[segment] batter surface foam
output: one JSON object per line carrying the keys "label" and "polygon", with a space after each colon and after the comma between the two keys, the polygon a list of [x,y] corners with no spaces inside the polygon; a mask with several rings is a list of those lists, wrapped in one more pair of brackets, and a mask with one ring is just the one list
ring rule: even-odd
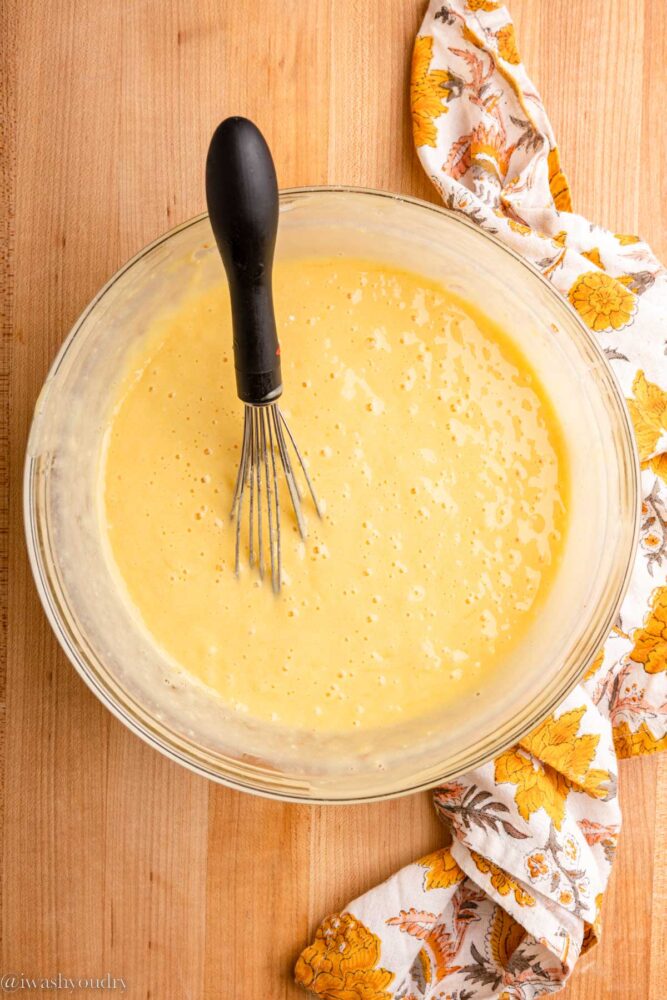
{"label": "batter surface foam", "polygon": [[310,538],[300,542],[286,491],[281,497],[284,586],[278,598],[243,561],[241,579],[234,577],[234,526],[229,517],[242,434],[243,407],[236,397],[228,294],[225,285],[204,291],[194,286],[177,312],[157,320],[131,358],[110,425],[102,468],[103,514],[111,552],[129,598],[156,643],[183,668],[217,692],[232,710],[286,726],[339,732],[394,723],[477,696],[531,626],[556,573],[567,522],[567,463],[559,423],[538,379],[509,336],[478,311],[423,277],[368,261],[316,258],[276,264],[274,283],[285,389],[281,404],[309,466],[326,514],[319,522],[309,501],[304,502]]}

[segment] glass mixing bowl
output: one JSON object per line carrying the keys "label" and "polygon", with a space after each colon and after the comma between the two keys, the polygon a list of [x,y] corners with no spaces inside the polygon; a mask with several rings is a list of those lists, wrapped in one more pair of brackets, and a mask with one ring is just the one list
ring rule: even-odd
{"label": "glass mixing bowl", "polygon": [[562,421],[571,470],[570,525],[557,579],[529,633],[498,676],[470,703],[405,724],[340,737],[288,730],[233,715],[218,697],[174,670],[132,614],[116,584],[99,518],[99,455],[126,356],[157,312],[177,303],[197,270],[203,282],[223,280],[223,271],[205,214],[177,227],[148,246],[111,279],[78,320],[55,361],[38,400],[28,446],[25,475],[25,517],[30,558],[40,597],[60,644],[87,684],[117,717],[155,748],[203,775],[235,787],[287,799],[326,802],[382,798],[428,787],[479,765],[522,736],[553,711],[580,678],[608,635],[626,588],[638,536],[638,466],[632,430],[619,388],[593,337],[545,278],[509,249],[458,214],[412,199],[359,189],[317,188],[282,192],[277,257],[349,255],[397,265],[435,279],[480,306],[511,333],[539,375]]}

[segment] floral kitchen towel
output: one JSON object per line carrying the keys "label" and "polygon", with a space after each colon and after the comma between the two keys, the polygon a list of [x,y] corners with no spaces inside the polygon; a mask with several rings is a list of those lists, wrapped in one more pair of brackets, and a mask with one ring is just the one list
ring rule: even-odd
{"label": "floral kitchen towel", "polygon": [[594,945],[600,931],[599,915],[620,825],[616,788],[617,758],[667,749],[667,275],[646,244],[636,236],[610,233],[572,212],[570,193],[547,115],[518,55],[513,24],[506,9],[494,0],[432,1],[414,47],[411,96],[415,144],[423,166],[448,208],[461,212],[532,261],[567,299],[599,341],[624,391],[636,433],[642,467],[643,499],[640,546],[631,584],[614,631],[584,680],[559,709],[526,738],[492,762],[434,791],[435,808],[452,831],[453,844],[413,863],[324,922],[296,963],[296,982],[326,1000],[485,1000],[527,1000],[560,990],[582,952]]}

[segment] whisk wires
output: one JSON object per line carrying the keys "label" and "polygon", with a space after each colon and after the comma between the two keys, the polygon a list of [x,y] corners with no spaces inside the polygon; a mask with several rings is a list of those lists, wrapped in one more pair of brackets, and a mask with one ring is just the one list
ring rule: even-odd
{"label": "whisk wires", "polygon": [[[236,521],[235,549],[235,571],[238,576],[240,569],[241,531],[245,497],[248,493],[249,559],[250,567],[257,565],[260,577],[264,579],[267,564],[265,549],[268,545],[268,567],[274,592],[279,593],[281,585],[281,528],[278,469],[282,468],[301,539],[306,539],[306,527],[301,505],[303,497],[296,478],[288,444],[291,448],[301,469],[317,513],[321,518],[321,509],[303,458],[292,433],[277,403],[262,406],[245,404],[242,450],[230,516]],[[268,543],[265,538],[264,527],[268,527]]]}

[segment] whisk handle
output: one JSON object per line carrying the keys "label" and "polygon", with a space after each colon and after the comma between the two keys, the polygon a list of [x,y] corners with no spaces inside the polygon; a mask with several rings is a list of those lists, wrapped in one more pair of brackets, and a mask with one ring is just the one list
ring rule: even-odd
{"label": "whisk handle", "polygon": [[238,396],[245,402],[257,405],[268,403],[278,398],[282,391],[280,355],[272,296],[272,266],[278,222],[278,188],[275,168],[269,148],[260,131],[250,120],[240,117],[229,117],[216,128],[210,143],[206,165],[206,194],[210,222],[227,273],[232,309],[234,355]]}

